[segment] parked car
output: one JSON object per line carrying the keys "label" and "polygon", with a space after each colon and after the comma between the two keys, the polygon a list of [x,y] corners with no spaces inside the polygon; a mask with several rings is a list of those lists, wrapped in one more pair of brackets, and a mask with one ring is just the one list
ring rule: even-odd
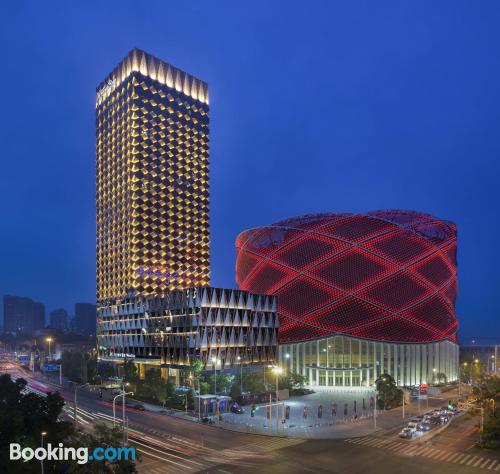
{"label": "parked car", "polygon": [[398,436],[401,438],[410,439],[412,438],[415,432],[415,431],[409,428],[404,428],[399,434]]}

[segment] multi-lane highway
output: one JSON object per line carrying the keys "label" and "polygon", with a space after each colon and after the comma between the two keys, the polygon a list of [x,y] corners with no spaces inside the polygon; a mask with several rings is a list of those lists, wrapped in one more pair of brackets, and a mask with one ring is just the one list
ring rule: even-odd
{"label": "multi-lane highway", "polygon": [[[239,474],[261,472],[278,473],[325,472],[342,474],[404,472],[408,474],[417,473],[446,473],[450,474],[500,472],[500,456],[474,448],[474,442],[477,436],[477,420],[465,417],[455,420],[453,424],[441,434],[424,443],[406,442],[395,437],[396,429],[381,430],[376,435],[342,440],[308,440],[277,438],[232,432],[213,426],[203,425],[163,414],[137,410],[127,406],[126,415],[128,422],[130,444],[136,447],[142,458],[138,466],[139,472],[156,474],[209,472],[222,474],[233,473]],[[113,411],[110,403],[99,398],[97,393],[81,389],[78,393],[78,421],[82,427],[89,428],[97,422],[113,423]],[[30,373],[15,364],[3,365],[2,371],[11,373],[13,378],[21,376],[27,379],[34,391],[41,389],[58,390],[68,403],[64,413],[69,419],[73,417],[73,392],[33,378]],[[117,405],[116,416],[121,418],[122,407]]]}

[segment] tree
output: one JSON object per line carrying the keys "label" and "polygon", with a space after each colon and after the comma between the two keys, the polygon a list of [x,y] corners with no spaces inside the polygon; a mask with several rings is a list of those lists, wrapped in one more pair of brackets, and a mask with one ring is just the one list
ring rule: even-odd
{"label": "tree", "polygon": [[390,374],[385,373],[378,377],[376,381],[375,381],[377,393],[377,402],[379,409],[388,409],[396,407],[402,405],[403,395],[403,391],[397,387],[394,379]]}
{"label": "tree", "polygon": [[480,446],[492,449],[496,449],[500,448],[500,376],[483,375],[473,387],[473,392],[477,401],[477,405],[483,409],[484,417],[483,433],[481,438]]}
{"label": "tree", "polygon": [[129,359],[125,359],[123,366],[124,378],[123,376],[124,382],[128,382],[133,384],[135,385],[139,379],[137,368],[133,360]]}
{"label": "tree", "polygon": [[[9,374],[0,375],[0,472],[8,472],[12,474],[30,474],[38,473],[40,469],[39,463],[35,462],[9,461],[9,443],[19,443],[22,447],[35,449],[40,446],[40,437],[42,432],[46,432],[45,443],[51,443],[53,447],[61,443],[66,447],[88,447],[89,451],[94,447],[115,447],[120,445],[120,433],[110,430],[103,426],[96,428],[95,434],[85,433],[75,431],[73,423],[61,420],[60,416],[65,402],[58,393],[50,393],[45,397],[23,392],[27,382],[21,378],[13,382]],[[86,464],[83,472],[82,466],[75,463],[70,464],[66,461],[47,460],[44,461],[45,472],[64,472],[70,474],[84,472],[91,474],[122,474],[135,472],[135,464],[131,462],[118,462],[92,461]]]}

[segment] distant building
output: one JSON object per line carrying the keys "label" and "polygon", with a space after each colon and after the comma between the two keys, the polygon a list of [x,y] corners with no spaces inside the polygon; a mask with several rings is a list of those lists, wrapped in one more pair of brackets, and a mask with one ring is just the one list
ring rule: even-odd
{"label": "distant building", "polygon": [[4,331],[10,333],[27,334],[31,335],[33,332],[44,328],[45,324],[45,306],[41,303],[35,302],[30,298],[17,296],[5,295],[3,299],[4,307]]}
{"label": "distant building", "polygon": [[89,303],[76,303],[75,306],[74,329],[75,332],[81,334],[88,334],[88,335],[96,333],[96,305]]}
{"label": "distant building", "polygon": [[56,309],[50,312],[50,327],[56,329],[63,330],[61,331],[66,331],[68,327],[68,315],[66,310],[61,308],[62,309]]}
{"label": "distant building", "polygon": [[41,303],[35,302],[33,303],[34,317],[34,326],[35,330],[37,330],[45,328],[45,305]]}

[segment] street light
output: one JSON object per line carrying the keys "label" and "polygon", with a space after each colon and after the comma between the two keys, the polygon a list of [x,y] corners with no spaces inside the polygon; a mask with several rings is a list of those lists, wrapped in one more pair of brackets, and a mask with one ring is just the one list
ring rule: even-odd
{"label": "street light", "polygon": [[78,388],[82,388],[90,384],[86,383],[81,385],[75,384],[74,391],[74,419],[75,429],[76,429],[78,425],[77,412],[77,392]]}
{"label": "street light", "polygon": [[122,384],[122,392],[115,396],[113,400],[113,426],[115,426],[115,407],[116,399],[121,396],[122,396],[122,419],[123,439],[122,443],[124,447],[126,444],[126,431],[125,426],[126,422],[125,415],[125,396],[128,395],[132,395],[135,393],[131,392],[126,392],[125,387],[129,385],[127,382],[126,384]]}
{"label": "street light", "polygon": [[48,343],[49,360],[51,360],[51,343],[53,340],[53,338],[51,337],[47,337],[46,340]]}
{"label": "street light", "polygon": [[217,384],[216,386],[217,380],[217,373],[216,368],[218,360],[215,356],[214,358],[213,356],[212,361],[214,368],[214,395],[217,396]]}
{"label": "street light", "polygon": [[[41,432],[41,448],[43,448],[43,442],[44,436],[48,435],[47,434],[47,432]],[[41,463],[41,474],[44,474],[44,469],[43,460],[43,456],[40,461]]]}
{"label": "street light", "polygon": [[242,370],[242,360],[240,356],[237,356],[237,359],[240,363],[240,391],[242,395],[243,393],[243,387]]}
{"label": "street light", "polygon": [[282,374],[283,370],[282,368],[278,366],[274,366],[272,370],[276,377],[276,431],[279,432],[279,404],[278,389],[279,391],[278,380],[279,376]]}

